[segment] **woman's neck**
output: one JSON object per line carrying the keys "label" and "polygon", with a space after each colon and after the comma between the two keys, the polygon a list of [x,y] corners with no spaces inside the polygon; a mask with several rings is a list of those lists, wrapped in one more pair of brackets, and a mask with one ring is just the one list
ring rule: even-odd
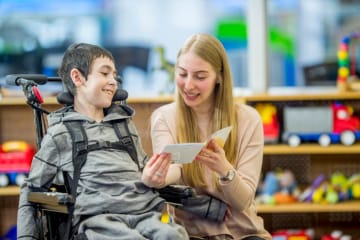
{"label": "woman's neck", "polygon": [[207,111],[203,110],[204,111],[194,111],[197,124],[200,130],[201,140],[205,141],[212,132],[213,114],[213,109],[208,109]]}

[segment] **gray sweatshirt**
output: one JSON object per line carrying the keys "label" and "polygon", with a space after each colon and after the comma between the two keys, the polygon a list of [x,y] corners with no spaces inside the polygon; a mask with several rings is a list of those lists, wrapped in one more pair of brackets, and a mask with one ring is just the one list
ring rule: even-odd
{"label": "gray sweatshirt", "polygon": [[[30,188],[48,188],[52,182],[62,182],[62,171],[68,171],[71,177],[73,173],[72,152],[72,141],[69,133],[63,122],[73,120],[82,120],[88,139],[89,144],[98,141],[104,141],[117,142],[118,140],[111,122],[122,119],[126,119],[137,150],[137,156],[141,168],[143,167],[146,154],[142,148],[140,140],[135,127],[131,120],[133,112],[120,106],[114,105],[108,109],[102,122],[98,123],[75,111],[70,107],[51,113],[48,117],[48,130],[42,141],[40,150],[36,154],[32,162],[30,174],[21,188],[17,225],[18,237],[25,236],[38,236],[38,231],[35,226],[35,207],[27,201]],[[126,151],[114,149],[103,149],[89,152],[84,166],[82,167],[77,189],[77,196],[74,213],[75,219],[82,215],[94,215],[104,213],[139,214],[154,210],[159,211],[165,201],[158,194],[141,182],[141,173],[138,166]]]}

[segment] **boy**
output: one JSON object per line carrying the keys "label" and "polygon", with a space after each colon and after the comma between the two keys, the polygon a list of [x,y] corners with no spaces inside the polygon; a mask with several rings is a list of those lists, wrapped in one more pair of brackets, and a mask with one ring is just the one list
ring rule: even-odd
{"label": "boy", "polygon": [[[163,178],[157,177],[161,172],[167,170],[170,164],[170,158],[168,154],[155,154],[144,167],[143,159],[147,157],[141,146],[140,139],[131,120],[133,113],[130,109],[111,103],[117,88],[116,73],[113,56],[107,50],[91,44],[80,43],[71,45],[65,52],[59,73],[67,89],[74,97],[74,104],[52,113],[48,117],[49,128],[42,142],[41,147],[34,158],[29,176],[21,189],[18,216],[18,239],[39,239],[39,233],[35,221],[35,206],[28,202],[28,194],[31,189],[48,189],[55,179],[61,179],[59,173],[68,172],[74,179],[73,155],[73,142],[67,126],[68,122],[77,122],[85,132],[88,143],[98,146],[103,146],[88,151],[84,165],[81,167],[76,194],[76,201],[74,211],[74,221],[78,227],[78,237],[85,237],[89,239],[132,239],[188,239],[187,233],[181,226],[174,224],[165,224],[160,221],[164,200],[149,187],[163,186]],[[137,158],[133,159],[128,152],[119,147],[119,136],[116,132],[116,123],[125,120],[136,149]],[[151,178],[146,177],[146,186],[141,179],[142,171]]]}

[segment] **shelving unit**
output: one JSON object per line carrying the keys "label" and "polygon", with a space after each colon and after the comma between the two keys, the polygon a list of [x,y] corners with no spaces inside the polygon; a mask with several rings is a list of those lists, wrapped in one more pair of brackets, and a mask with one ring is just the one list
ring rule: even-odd
{"label": "shelving unit", "polygon": [[[308,186],[313,182],[315,178],[321,174],[329,176],[336,171],[340,171],[349,176],[352,174],[360,172],[360,143],[356,142],[353,146],[345,146],[341,144],[335,144],[325,147],[323,147],[316,143],[303,143],[297,147],[291,147],[283,143],[265,145],[264,152],[263,168],[262,171],[264,173],[278,169],[290,169],[294,174],[298,184],[302,187]],[[310,228],[314,228],[317,240],[323,235],[337,229],[341,230],[345,233],[351,235],[356,239],[360,237],[359,224],[360,226],[360,201],[347,201],[334,204],[325,204],[301,203],[270,205],[258,205],[258,212],[264,219],[266,228],[270,231],[289,228],[297,229],[301,228],[305,229]],[[355,115],[360,116],[360,93],[353,92],[343,93],[332,92],[330,93],[322,93],[286,94],[276,95],[264,94],[245,97],[245,102],[250,105],[254,105],[257,103],[273,103],[277,108],[281,126],[282,107],[289,105],[295,106],[318,105],[326,104],[335,101],[339,101],[350,105],[354,108]]]}
{"label": "shelving unit", "polygon": [[[266,145],[264,151],[263,172],[280,168],[288,168],[294,171],[299,184],[305,186],[309,184],[321,173],[330,174],[335,170],[339,170],[347,174],[351,174],[355,172],[360,172],[360,141],[351,146],[345,146],[338,144],[322,147],[317,144],[303,144],[298,147],[291,147],[283,143]],[[258,212],[264,219],[266,228],[271,231],[283,228],[314,228],[318,239],[321,234],[327,233],[335,229],[339,229],[360,239],[360,201],[350,201],[336,204],[322,204],[300,203],[281,205],[258,205]],[[32,109],[25,104],[25,99],[21,98],[0,99],[0,143],[9,140],[23,140],[27,141],[35,146],[35,133]],[[352,105],[357,116],[360,116],[360,93],[333,93],[318,93],[283,95],[267,94],[239,97],[235,100],[251,105],[263,102],[270,102],[282,106],[290,103],[294,104],[323,103],[336,100]],[[157,98],[128,98],[128,104],[135,109],[136,113],[134,120],[142,140],[143,146],[148,155],[152,155],[150,136],[150,115],[154,109],[173,100],[172,97],[161,97]],[[19,190],[18,186],[17,187],[0,188],[0,204],[2,211],[0,211],[0,236],[11,226],[15,224]],[[51,111],[60,107],[55,98],[45,98],[44,108]]]}

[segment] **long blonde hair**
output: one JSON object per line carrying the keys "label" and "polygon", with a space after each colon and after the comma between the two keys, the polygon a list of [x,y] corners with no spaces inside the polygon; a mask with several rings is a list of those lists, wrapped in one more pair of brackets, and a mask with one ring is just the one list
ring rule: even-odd
{"label": "long blonde hair", "polygon": [[[229,64],[225,50],[223,46],[219,40],[212,36],[207,34],[195,34],[186,40],[183,46],[178,53],[177,60],[183,53],[191,52],[208,62],[213,68],[217,75],[217,85],[214,90],[214,100],[212,131],[215,131],[228,126],[233,126],[232,131],[224,147],[225,152],[228,160],[234,166],[236,160],[237,124],[237,118],[233,95],[233,83]],[[176,93],[176,108],[177,120],[176,124],[177,140],[179,143],[194,142],[200,142],[200,131],[192,111],[185,103],[178,91]],[[204,166],[196,162],[183,165],[183,178],[186,183],[194,188],[207,186],[204,177]],[[220,189],[215,172],[213,175],[213,183]]]}

